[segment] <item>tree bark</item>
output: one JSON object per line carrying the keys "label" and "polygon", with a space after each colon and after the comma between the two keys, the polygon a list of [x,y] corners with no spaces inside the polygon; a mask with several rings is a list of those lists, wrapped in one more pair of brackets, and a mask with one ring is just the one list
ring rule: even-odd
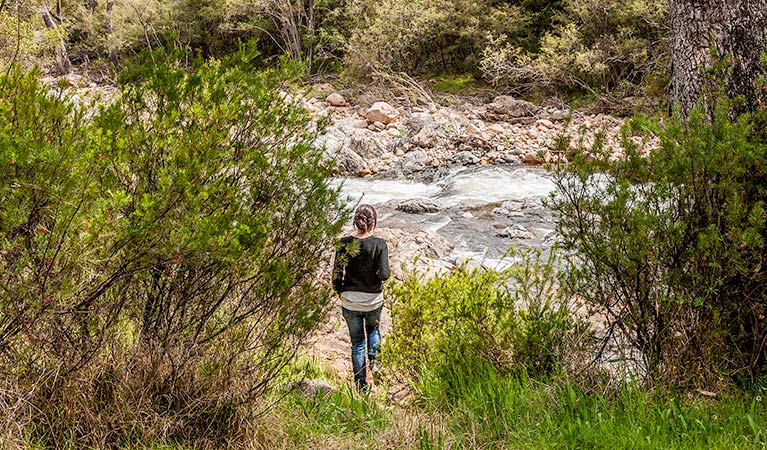
{"label": "tree bark", "polygon": [[67,52],[64,40],[60,33],[58,31],[58,26],[48,7],[44,6],[39,10],[46,27],[50,29],[55,30],[58,38],[58,44],[55,50],[57,62],[60,70],[63,74],[68,74],[71,70],[72,65]]}
{"label": "tree bark", "polygon": [[118,65],[117,55],[115,47],[115,42],[113,42],[113,14],[114,0],[108,0],[106,4],[106,32],[107,44],[109,51],[109,60],[114,66]]}
{"label": "tree bark", "polygon": [[758,106],[754,83],[756,77],[765,72],[759,58],[765,50],[767,27],[767,0],[669,0],[669,11],[672,27],[672,59],[670,93],[671,104],[679,110],[683,117],[687,117],[692,108],[701,103],[709,113],[713,106],[712,99],[707,97],[706,87],[709,81],[705,72],[719,58],[732,69],[727,79],[723,80],[729,97],[741,96],[746,100],[737,112],[754,111]]}

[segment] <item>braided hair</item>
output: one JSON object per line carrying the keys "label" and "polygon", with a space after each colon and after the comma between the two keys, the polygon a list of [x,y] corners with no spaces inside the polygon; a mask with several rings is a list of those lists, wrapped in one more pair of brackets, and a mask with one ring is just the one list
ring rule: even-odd
{"label": "braided hair", "polygon": [[377,215],[375,209],[371,205],[365,204],[357,206],[354,216],[354,225],[357,230],[361,232],[369,232],[377,225]]}

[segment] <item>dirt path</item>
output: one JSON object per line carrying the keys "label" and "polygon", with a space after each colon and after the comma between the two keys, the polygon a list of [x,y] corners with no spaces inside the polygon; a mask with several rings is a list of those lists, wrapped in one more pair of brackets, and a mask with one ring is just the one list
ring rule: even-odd
{"label": "dirt path", "polygon": [[[314,334],[310,339],[308,345],[308,354],[313,356],[324,365],[332,370],[339,379],[352,383],[353,378],[351,363],[351,345],[347,327],[342,315],[340,301],[336,298],[327,319]],[[385,305],[381,321],[381,333],[384,340],[391,329],[390,309]],[[369,373],[367,379],[371,379]]]}

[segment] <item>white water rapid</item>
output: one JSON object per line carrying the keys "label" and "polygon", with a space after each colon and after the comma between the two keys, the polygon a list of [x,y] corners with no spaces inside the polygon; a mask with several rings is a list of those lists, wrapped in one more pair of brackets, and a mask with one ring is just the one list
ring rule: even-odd
{"label": "white water rapid", "polygon": [[[554,184],[545,171],[539,168],[523,167],[510,168],[500,167],[481,167],[468,169],[463,168],[448,173],[429,183],[404,179],[392,180],[368,178],[333,179],[330,184],[341,187],[342,197],[351,208],[360,203],[368,203],[378,207],[381,225],[394,221],[412,223],[439,233],[453,243],[455,248],[447,259],[454,263],[468,259],[494,269],[502,268],[513,262],[502,256],[510,246],[523,247],[536,247],[546,245],[546,236],[550,235],[554,227],[550,212],[541,206],[541,201],[555,189]],[[391,206],[397,202],[417,198],[426,199],[439,206],[439,211],[431,213],[409,214],[398,211]],[[529,237],[512,239],[498,235],[507,227],[516,227],[526,232]],[[510,215],[501,212],[505,205],[512,205]]]}

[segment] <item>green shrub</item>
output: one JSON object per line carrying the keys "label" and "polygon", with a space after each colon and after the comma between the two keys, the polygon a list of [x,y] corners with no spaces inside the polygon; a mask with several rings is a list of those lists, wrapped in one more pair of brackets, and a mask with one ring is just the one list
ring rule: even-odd
{"label": "green shrub", "polygon": [[[573,165],[557,174],[556,183],[561,194],[555,197],[552,205],[560,215],[559,230],[566,248],[575,253],[578,262],[572,266],[569,289],[606,317],[614,348],[637,349],[642,369],[637,375],[658,384],[710,388],[732,378],[752,381],[764,374],[767,361],[767,321],[765,256],[767,179],[767,143],[753,117],[745,115],[732,122],[729,116],[730,102],[721,101],[709,121],[700,110],[691,115],[688,123],[673,116],[664,123],[636,119],[624,135],[625,158],[612,162],[599,141],[592,149],[581,149],[573,155]],[[659,147],[644,158],[639,141],[651,137],[659,138]]]}
{"label": "green shrub", "polygon": [[522,35],[525,22],[519,7],[507,4],[498,4],[488,1],[477,2],[457,0],[419,1],[387,0],[361,9],[360,13],[364,19],[351,33],[348,52],[345,58],[345,67],[352,74],[367,76],[374,69],[412,74],[462,72],[476,71],[476,56],[484,44],[486,34],[506,34],[514,36]]}
{"label": "green shrub", "polygon": [[31,2],[20,0],[9,0],[0,6],[0,70],[4,71],[13,63],[20,64],[27,68],[31,68],[37,64],[44,66],[46,62],[45,55],[53,57],[53,50],[58,41],[58,34],[54,31],[45,29],[39,15],[38,6]]}
{"label": "green shrub", "polygon": [[461,268],[443,277],[422,281],[413,273],[392,291],[392,313],[393,329],[384,344],[384,356],[391,365],[417,381],[424,390],[451,392],[450,382],[457,379],[456,374],[484,373],[488,369],[503,373],[514,372],[540,376],[549,375],[558,369],[567,336],[574,328],[567,301],[556,288],[556,264],[554,259],[542,260],[537,256],[525,254],[523,263],[501,272]]}
{"label": "green shrub", "polygon": [[596,94],[617,92],[623,95],[635,95],[668,68],[669,46],[666,3],[659,0],[639,0],[628,2],[613,0],[597,0],[577,1],[565,0],[563,13],[552,30],[542,37],[539,48],[532,52],[528,51],[515,39],[501,35],[489,40],[479,65],[485,78],[501,90],[522,93],[537,89],[566,93],[583,93]]}
{"label": "green shrub", "polygon": [[326,181],[330,169],[312,145],[316,132],[304,110],[282,99],[280,87],[299,72],[287,66],[264,72],[250,72],[248,55],[238,54],[228,60],[206,62],[188,73],[157,54],[153,64],[133,72],[134,84],[123,86],[122,95],[97,112],[81,109],[68,99],[49,95],[34,72],[27,75],[16,68],[0,80],[0,164],[7,169],[0,171],[0,311],[0,370],[20,396],[32,391],[34,433],[55,447],[69,441],[80,446],[113,443],[123,439],[161,438],[215,447],[230,436],[245,403],[252,405],[276,374],[287,364],[300,340],[317,324],[327,307],[330,291],[317,286],[316,275],[343,221],[344,210]]}

